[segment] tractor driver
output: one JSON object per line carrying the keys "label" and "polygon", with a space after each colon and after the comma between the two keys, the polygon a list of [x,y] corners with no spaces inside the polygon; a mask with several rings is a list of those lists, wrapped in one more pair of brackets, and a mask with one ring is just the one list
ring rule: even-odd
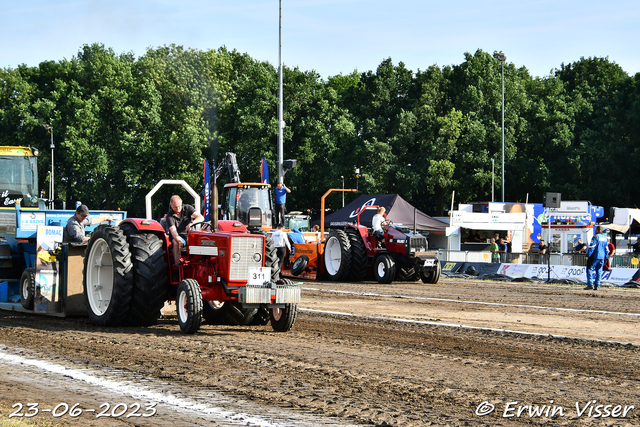
{"label": "tractor driver", "polygon": [[372,222],[373,234],[378,240],[384,238],[384,231],[382,227],[386,226],[388,223],[384,216],[386,209],[383,207],[379,207],[377,210],[377,214],[373,216]]}
{"label": "tractor driver", "polygon": [[193,224],[202,222],[204,218],[201,214],[197,213],[193,206],[187,204],[183,204],[179,195],[172,195],[170,203],[171,210],[167,215],[166,219],[169,232],[172,237],[173,249],[173,257],[174,265],[179,265],[181,249],[186,246],[187,234]]}

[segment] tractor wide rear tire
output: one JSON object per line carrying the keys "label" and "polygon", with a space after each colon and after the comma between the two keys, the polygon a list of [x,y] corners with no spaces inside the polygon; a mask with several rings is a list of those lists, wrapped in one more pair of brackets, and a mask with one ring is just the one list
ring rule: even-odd
{"label": "tractor wide rear tire", "polygon": [[331,230],[328,236],[325,244],[323,258],[325,265],[325,269],[328,279],[334,281],[339,281],[347,279],[351,266],[351,245],[349,239],[344,231],[340,230]]}
{"label": "tractor wide rear tire", "polygon": [[86,256],[84,260],[83,283],[85,300],[90,320],[98,326],[120,326],[125,324],[131,303],[133,284],[133,266],[129,246],[123,233],[119,228],[109,225],[99,225],[92,234],[86,250]]}
{"label": "tractor wide rear tire", "polygon": [[277,255],[277,250],[274,245],[273,241],[267,237],[266,239],[265,246],[264,263],[265,267],[271,267],[271,282],[275,282],[279,280],[281,271],[280,266],[280,261]]}
{"label": "tractor wide rear tire", "polygon": [[166,258],[166,254],[163,248],[163,243],[158,236],[152,233],[129,234],[128,240],[133,262],[133,295],[129,315],[128,323],[132,325],[147,326],[156,324],[160,311],[168,297],[168,282]]}
{"label": "tractor wide rear tire", "polygon": [[242,308],[241,304],[235,301],[227,301],[224,305],[224,314],[228,324],[231,325],[245,325],[250,324],[258,310],[257,308],[245,309],[247,308]]}
{"label": "tractor wide rear tire", "polygon": [[416,271],[414,267],[409,267],[407,268],[401,268],[397,270],[397,274],[396,279],[400,281],[417,281],[419,277],[419,275]]}
{"label": "tractor wide rear tire", "polygon": [[224,314],[224,305],[227,303],[223,301],[203,301],[203,316],[207,323],[213,325],[222,325],[226,324],[226,320]]}
{"label": "tractor wide rear tire", "polygon": [[368,257],[365,245],[361,235],[356,229],[348,229],[347,233],[351,246],[351,267],[349,273],[349,281],[361,281],[365,280],[367,268],[367,263]]}

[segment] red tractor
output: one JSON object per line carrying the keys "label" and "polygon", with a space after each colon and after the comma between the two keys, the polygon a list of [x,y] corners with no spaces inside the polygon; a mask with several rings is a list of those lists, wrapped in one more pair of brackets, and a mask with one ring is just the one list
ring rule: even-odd
{"label": "red tractor", "polygon": [[[252,234],[238,221],[219,221],[215,232],[207,222],[198,230],[188,232],[186,248],[177,267],[173,267],[169,239],[160,223],[146,219],[126,219],[117,226],[103,225],[95,229],[87,248],[84,266],[84,293],[89,316],[95,324],[104,326],[135,325],[155,325],[165,301],[176,301],[178,320],[181,330],[186,333],[194,333],[199,329],[203,317],[210,323],[241,325],[251,324],[264,325],[270,321],[273,329],[280,332],[289,331],[294,324],[301,290],[286,279],[280,280],[278,262],[275,249],[263,234]],[[177,277],[172,274],[177,270]]]}
{"label": "red tractor", "polygon": [[377,205],[366,207],[359,212],[356,224],[347,224],[345,231],[351,246],[351,252],[350,279],[356,281],[364,280],[370,267],[374,277],[380,283],[387,284],[397,279],[404,280],[415,280],[419,278],[425,283],[438,283],[441,272],[441,266],[435,252],[428,252],[428,243],[426,237],[420,234],[412,232],[408,227],[395,225],[391,222],[384,228],[384,238],[380,239],[373,235],[372,231],[360,223],[360,216],[366,209],[378,209]]}
{"label": "red tractor", "polygon": [[[356,223],[345,223],[341,228],[333,227],[325,236],[323,226],[325,217],[321,214],[321,222],[323,242],[295,243],[282,272],[283,276],[313,279],[321,277],[336,281],[361,281],[372,276],[380,283],[386,284],[396,280],[405,280],[414,281],[420,279],[425,283],[438,283],[441,272],[441,266],[435,252],[429,251],[426,237],[400,225],[388,225],[385,229],[384,238],[379,242],[370,229],[360,223],[360,216],[364,210],[378,208],[378,206],[368,206],[359,212]],[[329,190],[321,200],[322,209],[324,209],[324,198],[333,190]]]}

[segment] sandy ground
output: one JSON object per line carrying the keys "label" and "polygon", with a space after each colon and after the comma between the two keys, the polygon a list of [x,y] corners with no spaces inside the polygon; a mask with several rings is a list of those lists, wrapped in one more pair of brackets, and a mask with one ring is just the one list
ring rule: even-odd
{"label": "sandy ground", "polygon": [[[248,408],[273,408],[302,418],[299,425],[395,425],[399,426],[554,425],[640,425],[640,335],[638,328],[640,313],[640,291],[625,289],[602,289],[596,292],[570,286],[443,279],[436,285],[397,282],[386,286],[371,282],[352,284],[307,281],[303,286],[303,299],[294,329],[287,333],[273,333],[270,327],[231,327],[204,324],[197,335],[182,335],[174,318],[161,319],[157,326],[145,328],[103,328],[92,325],[86,318],[63,319],[0,311],[0,349],[7,355],[39,359],[96,372],[112,372],[166,393],[193,393],[201,396],[226,396]],[[103,402],[144,405],[146,398],[124,398],[116,392],[85,383],[69,385],[54,375],[39,374],[37,368],[5,363],[0,356],[0,365],[5,373],[0,378],[0,420],[6,420],[16,403],[37,402],[40,408],[52,408],[62,402],[95,409]],[[42,425],[110,426],[115,425],[234,425],[160,404],[152,417],[96,417],[94,412],[75,417],[40,413],[31,419]],[[244,420],[242,425],[260,425]]]}

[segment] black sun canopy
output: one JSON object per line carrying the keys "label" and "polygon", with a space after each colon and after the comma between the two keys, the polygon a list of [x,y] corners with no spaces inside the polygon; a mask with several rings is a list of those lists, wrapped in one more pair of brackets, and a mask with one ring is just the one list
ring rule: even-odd
{"label": "black sun canopy", "polygon": [[[379,194],[377,195],[363,195],[358,198],[341,209],[329,215],[325,216],[325,228],[343,226],[349,223],[353,223],[357,221],[358,214],[364,207],[373,205],[382,206],[386,208],[387,219],[392,221],[397,225],[401,224],[412,229],[414,225],[414,211],[415,213],[416,229],[420,231],[439,232],[444,233],[448,224],[435,219],[418,210],[412,205],[397,194]],[[366,209],[360,216],[360,224],[371,228],[372,218],[376,213],[376,209]],[[319,224],[320,220],[315,222]]]}

